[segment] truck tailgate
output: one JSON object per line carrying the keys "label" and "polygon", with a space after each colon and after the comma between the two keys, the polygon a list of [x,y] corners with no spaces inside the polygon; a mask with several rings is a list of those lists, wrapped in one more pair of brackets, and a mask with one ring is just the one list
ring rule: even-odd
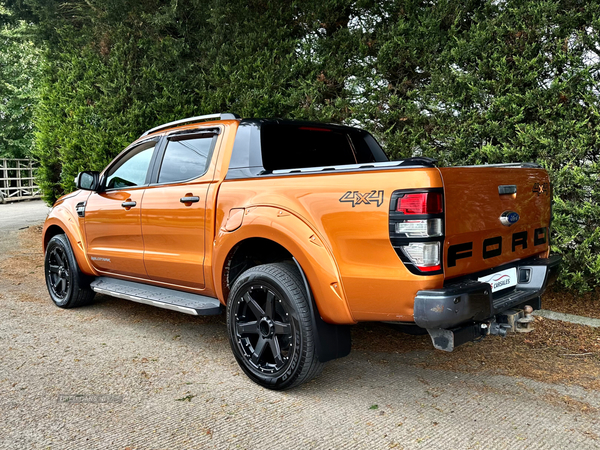
{"label": "truck tailgate", "polygon": [[473,166],[461,167],[439,168],[444,185],[445,211],[444,270],[446,279],[471,274],[502,265],[516,260],[543,253],[548,249],[548,231],[551,213],[551,197],[549,179],[546,171],[542,169],[510,166],[506,167],[488,167]]}

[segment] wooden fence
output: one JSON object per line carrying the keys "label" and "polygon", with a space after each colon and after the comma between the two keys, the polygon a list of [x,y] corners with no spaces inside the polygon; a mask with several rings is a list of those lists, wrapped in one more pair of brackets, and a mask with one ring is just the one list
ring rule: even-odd
{"label": "wooden fence", "polygon": [[34,172],[36,168],[31,160],[27,159],[12,159],[0,158],[0,203],[12,201],[31,199],[36,199],[41,197],[41,192],[35,181]]}

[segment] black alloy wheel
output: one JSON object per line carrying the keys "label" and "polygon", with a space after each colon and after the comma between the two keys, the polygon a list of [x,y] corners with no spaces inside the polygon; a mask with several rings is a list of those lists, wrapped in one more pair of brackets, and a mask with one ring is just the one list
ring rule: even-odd
{"label": "black alloy wheel", "polygon": [[314,346],[313,323],[303,282],[296,267],[286,263],[276,263],[257,266],[246,270],[233,284],[227,303],[227,321],[230,344],[237,361],[246,374],[255,382],[266,388],[277,390],[289,389],[313,378],[319,374],[323,366],[318,360]]}
{"label": "black alloy wheel", "polygon": [[52,295],[58,299],[64,300],[68,296],[71,285],[70,279],[71,271],[67,257],[63,248],[57,246],[51,250],[48,256],[47,273],[49,290],[50,289]]}
{"label": "black alloy wheel", "polygon": [[293,332],[293,325],[290,321],[289,313],[290,309],[283,304],[281,298],[271,289],[263,285],[251,285],[246,288],[244,292],[233,307],[235,311],[235,325],[237,341],[248,363],[257,370],[267,373],[274,373],[279,371],[286,365],[294,345]]}
{"label": "black alloy wheel", "polygon": [[45,278],[48,291],[53,302],[58,306],[62,308],[71,308],[88,304],[94,299],[95,292],[88,286],[92,278],[81,273],[68,239],[63,233],[51,238],[46,248],[45,259]]}

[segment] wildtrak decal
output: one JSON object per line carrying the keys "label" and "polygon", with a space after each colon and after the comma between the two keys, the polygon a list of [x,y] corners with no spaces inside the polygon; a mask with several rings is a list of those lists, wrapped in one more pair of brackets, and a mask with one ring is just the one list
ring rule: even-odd
{"label": "wildtrak decal", "polygon": [[[453,245],[448,248],[447,263],[448,268],[456,266],[458,260],[473,257],[473,242],[467,242]],[[501,235],[496,237],[488,238],[483,241],[482,258],[485,260],[496,256],[500,256],[503,252],[503,241]],[[527,249],[529,240],[527,231],[512,233],[511,244],[511,251],[515,252],[517,248]],[[543,244],[547,242],[546,231],[546,227],[534,229],[533,236],[533,245],[535,246]]]}
{"label": "wildtrak decal", "polygon": [[92,261],[96,261],[109,262],[109,263],[111,262],[110,258],[100,257],[93,256],[90,258]]}
{"label": "wildtrak decal", "polygon": [[384,190],[375,191],[377,190],[373,190],[369,192],[363,193],[356,191],[347,191],[339,200],[339,202],[346,203],[351,203],[353,208],[354,206],[363,204],[368,205],[375,202],[378,208],[383,204],[384,198]]}

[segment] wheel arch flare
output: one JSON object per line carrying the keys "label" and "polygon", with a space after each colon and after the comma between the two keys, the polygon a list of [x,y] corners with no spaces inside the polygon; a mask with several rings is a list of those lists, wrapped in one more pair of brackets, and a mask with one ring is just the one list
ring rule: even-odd
{"label": "wheel arch flare", "polygon": [[[243,223],[236,230],[229,232],[224,226],[220,229],[214,242],[213,277],[218,298],[225,304],[229,291],[229,280],[232,268],[231,263],[236,257],[236,253],[243,248],[256,247],[259,242],[264,243],[265,254],[269,255],[278,254],[281,258],[286,254],[296,259],[306,277],[320,315],[327,323],[342,324],[356,324],[349,310],[337,266],[330,252],[317,233],[298,217],[288,211],[268,206],[245,208]],[[275,262],[275,259],[260,262]]]}

